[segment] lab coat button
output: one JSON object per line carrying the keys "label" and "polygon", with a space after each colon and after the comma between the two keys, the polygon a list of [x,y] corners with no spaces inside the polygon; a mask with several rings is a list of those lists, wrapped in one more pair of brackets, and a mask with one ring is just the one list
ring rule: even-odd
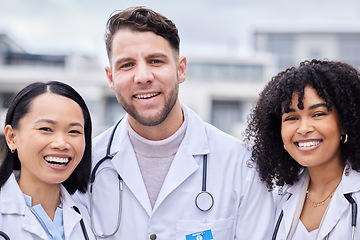
{"label": "lab coat button", "polygon": [[155,240],[157,238],[156,234],[151,234],[150,237],[151,240]]}

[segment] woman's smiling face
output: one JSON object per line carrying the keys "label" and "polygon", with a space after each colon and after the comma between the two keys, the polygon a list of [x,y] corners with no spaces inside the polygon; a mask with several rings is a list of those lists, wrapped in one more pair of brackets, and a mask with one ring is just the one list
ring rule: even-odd
{"label": "woman's smiling face", "polygon": [[285,149],[292,157],[296,161],[302,166],[310,168],[328,164],[333,162],[337,162],[341,161],[340,144],[340,137],[342,133],[342,128],[339,115],[336,108],[334,106],[330,112],[323,98],[319,97],[315,89],[308,86],[304,90],[304,96],[303,101],[304,105],[304,109],[298,109],[298,93],[293,94],[289,112],[285,113],[283,108],[282,117],[281,134]]}
{"label": "woman's smiling face", "polygon": [[18,128],[14,129],[8,125],[5,129],[5,135],[14,143],[11,147],[16,149],[21,165],[21,175],[20,180],[39,185],[46,184],[58,184],[64,181],[70,176],[81,160],[85,149],[84,119],[81,107],[74,101],[63,96],[51,93],[45,93],[33,99],[29,108],[29,112],[20,120]]}

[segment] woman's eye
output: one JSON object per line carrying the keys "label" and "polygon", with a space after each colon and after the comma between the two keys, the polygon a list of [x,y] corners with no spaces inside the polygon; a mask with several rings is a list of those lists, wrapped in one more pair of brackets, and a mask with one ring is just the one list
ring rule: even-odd
{"label": "woman's eye", "polygon": [[316,113],[312,116],[314,117],[318,117],[327,115],[327,114],[323,112],[318,112],[320,113]]}
{"label": "woman's eye", "polygon": [[68,133],[77,134],[82,134],[82,132],[78,130],[72,130]]}
{"label": "woman's eye", "polygon": [[283,120],[286,121],[292,121],[297,119],[298,118],[294,117],[290,116],[292,117],[287,117]]}
{"label": "woman's eye", "polygon": [[41,127],[40,130],[48,132],[51,132],[51,129],[47,127]]}

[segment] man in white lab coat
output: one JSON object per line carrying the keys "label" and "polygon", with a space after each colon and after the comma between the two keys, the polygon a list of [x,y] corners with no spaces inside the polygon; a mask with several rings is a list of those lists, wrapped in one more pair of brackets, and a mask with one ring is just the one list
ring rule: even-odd
{"label": "man in white lab coat", "polygon": [[[94,172],[93,199],[92,204],[90,194],[77,194],[78,201],[86,207],[93,218],[93,229],[97,235],[111,239],[204,239],[247,239],[268,239],[272,229],[274,217],[274,210],[271,195],[260,182],[255,169],[248,166],[250,154],[249,149],[238,140],[205,123],[188,107],[181,104],[178,98],[179,84],[186,80],[186,57],[179,57],[179,38],[176,26],[164,16],[149,9],[137,7],[113,14],[107,22],[106,44],[110,65],[105,69],[110,88],[114,91],[119,102],[128,113],[116,128],[112,127],[94,140],[93,166],[95,166],[107,153],[114,158],[102,162]],[[197,199],[199,192],[209,192],[201,194]],[[110,142],[112,132],[114,136]]]}

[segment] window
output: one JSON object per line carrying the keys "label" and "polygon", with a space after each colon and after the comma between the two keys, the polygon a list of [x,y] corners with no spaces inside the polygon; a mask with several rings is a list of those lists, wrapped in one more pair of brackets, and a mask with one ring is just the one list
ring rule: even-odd
{"label": "window", "polygon": [[348,63],[353,65],[357,67],[360,67],[360,35],[346,34],[339,37],[339,42],[338,40],[339,48],[339,58],[340,60]]}
{"label": "window", "polygon": [[268,51],[274,54],[278,57],[278,65],[279,69],[285,69],[293,65],[294,65],[293,59],[294,51],[294,38],[292,34],[279,34],[273,33],[275,34],[269,34],[268,36],[267,51]]}
{"label": "window", "polygon": [[211,123],[218,128],[227,133],[232,134],[234,130],[235,125],[240,124],[245,124],[247,115],[251,106],[251,103],[241,101],[237,100],[212,100],[212,106]]}
{"label": "window", "polygon": [[262,81],[264,73],[264,66],[260,64],[255,64],[223,63],[207,63],[189,63],[187,72],[188,76],[198,81],[219,81],[242,82],[258,82]]}

